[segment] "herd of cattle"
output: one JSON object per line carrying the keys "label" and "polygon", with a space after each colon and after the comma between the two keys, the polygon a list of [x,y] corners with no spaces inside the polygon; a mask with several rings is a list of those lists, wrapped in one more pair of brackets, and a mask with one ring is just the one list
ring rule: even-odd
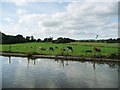
{"label": "herd of cattle", "polygon": [[[56,51],[54,50],[58,49],[58,47],[54,47],[53,49],[53,47],[49,47],[48,50],[47,48],[39,47],[38,50],[46,51],[44,50]],[[62,52],[63,51],[64,53],[64,51],[68,51],[69,50],[71,52],[73,52],[73,48],[71,46],[67,46],[67,47],[60,48]],[[83,52],[87,52],[85,53],[90,52],[96,51],[97,52],[101,52],[101,49],[97,47],[95,47],[94,50],[86,50]]]}
{"label": "herd of cattle", "polygon": [[[43,48],[44,47],[40,47],[37,49],[45,51],[45,50],[56,51],[54,50],[59,48],[58,47],[52,48],[54,47],[49,47],[49,49]],[[61,48],[61,50],[66,51],[67,50],[71,50],[69,51],[73,52],[73,48],[71,46],[67,46],[65,49],[65,47]]]}

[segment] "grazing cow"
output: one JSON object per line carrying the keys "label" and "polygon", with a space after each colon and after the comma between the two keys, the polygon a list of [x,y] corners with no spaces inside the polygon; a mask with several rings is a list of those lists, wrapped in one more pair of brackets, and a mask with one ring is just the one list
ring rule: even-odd
{"label": "grazing cow", "polygon": [[55,50],[51,47],[49,47],[50,52],[51,51],[53,51]]}
{"label": "grazing cow", "polygon": [[47,50],[45,48],[41,47],[40,50],[44,50],[42,51]]}
{"label": "grazing cow", "polygon": [[43,51],[47,49],[43,48]]}
{"label": "grazing cow", "polygon": [[92,50],[87,50],[84,52],[92,52]]}
{"label": "grazing cow", "polygon": [[55,49],[58,49],[58,47],[55,47]]}
{"label": "grazing cow", "polygon": [[71,46],[67,46],[67,48],[71,50],[73,53],[73,48]]}
{"label": "grazing cow", "polygon": [[101,49],[99,48],[95,48],[93,49],[97,52],[101,52]]}

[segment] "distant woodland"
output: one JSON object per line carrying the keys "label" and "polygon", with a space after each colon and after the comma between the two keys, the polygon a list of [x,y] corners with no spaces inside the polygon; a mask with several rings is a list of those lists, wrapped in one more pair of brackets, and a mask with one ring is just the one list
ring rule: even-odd
{"label": "distant woodland", "polygon": [[35,39],[34,36],[28,36],[24,37],[24,36],[19,34],[15,36],[11,35],[7,35],[1,32],[0,33],[0,44],[14,44],[19,43],[34,42],[46,42],[59,43],[63,43],[78,42],[99,42],[114,43],[120,43],[120,38],[115,39],[109,38],[111,39],[104,39],[95,41],[97,40],[75,40],[73,39],[60,37],[55,40],[53,40],[53,37],[45,38],[44,39],[44,40],[39,39],[41,38]]}

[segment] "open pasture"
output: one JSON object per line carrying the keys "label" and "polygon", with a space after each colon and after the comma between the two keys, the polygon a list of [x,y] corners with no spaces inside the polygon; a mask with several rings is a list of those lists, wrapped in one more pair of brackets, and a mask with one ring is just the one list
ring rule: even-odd
{"label": "open pasture", "polygon": [[[0,51],[4,52],[8,52],[23,53],[41,54],[44,55],[44,54],[47,55],[64,55],[79,56],[83,56],[88,57],[96,55],[99,56],[109,56],[115,54],[117,55],[118,53],[118,43],[105,43],[89,42],[75,42],[63,44],[46,43],[39,42],[41,43],[39,43],[35,42],[33,43],[29,43],[13,44],[7,44],[1,45],[2,49]],[[94,47],[95,48],[99,48],[101,51],[99,52],[95,51]],[[72,47],[73,51],[72,51],[68,48],[66,47]]]}

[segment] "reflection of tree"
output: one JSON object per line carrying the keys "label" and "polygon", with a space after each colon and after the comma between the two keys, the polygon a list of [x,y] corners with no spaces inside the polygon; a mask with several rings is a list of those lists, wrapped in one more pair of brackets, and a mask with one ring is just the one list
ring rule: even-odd
{"label": "reflection of tree", "polygon": [[66,65],[68,65],[68,59],[66,62]]}
{"label": "reflection of tree", "polygon": [[[120,64],[115,62],[104,62],[96,61],[94,62],[93,63],[93,68],[95,69],[96,68],[95,65],[96,64],[102,67],[102,65],[106,65],[104,64],[108,65],[111,69],[118,69],[116,68],[120,67]],[[91,61],[91,63],[92,63],[92,62]]]}
{"label": "reflection of tree", "polygon": [[36,64],[35,59],[33,60],[34,62],[34,66]]}
{"label": "reflection of tree", "polygon": [[70,65],[68,64],[69,60],[60,59],[62,60],[55,59],[56,62],[60,64],[60,68],[61,66],[64,67],[66,65]]}
{"label": "reflection of tree", "polygon": [[36,65],[36,58],[31,58],[32,61],[33,59],[33,64]]}
{"label": "reflection of tree", "polygon": [[[60,64],[60,68],[62,65],[64,68],[65,63],[64,65],[64,61],[66,60],[61,60],[55,59],[55,61],[58,61],[56,62]],[[68,61],[66,64],[67,65],[68,65]]]}
{"label": "reflection of tree", "polygon": [[119,64],[114,63],[110,63],[108,64],[111,69],[119,68]]}
{"label": "reflection of tree", "polygon": [[28,68],[30,63],[30,58],[28,58]]}
{"label": "reflection of tree", "polygon": [[64,60],[61,60],[61,63],[64,68]]}
{"label": "reflection of tree", "polygon": [[93,62],[93,67],[95,71],[96,66],[95,68],[95,62]]}
{"label": "reflection of tree", "polygon": [[59,62],[59,60],[55,59],[55,62],[56,60],[58,64]]}
{"label": "reflection of tree", "polygon": [[86,62],[85,64],[85,70],[86,68]]}
{"label": "reflection of tree", "polygon": [[94,70],[93,73],[94,71],[94,87],[96,85],[97,81],[96,72],[95,68],[96,68],[95,64],[97,63],[95,62],[93,62],[93,66]]}
{"label": "reflection of tree", "polygon": [[11,58],[11,57],[10,55],[8,61],[9,59],[9,63],[12,63]]}
{"label": "reflection of tree", "polygon": [[30,59],[33,60],[33,64],[36,65],[36,58],[28,58],[28,68],[30,65]]}

